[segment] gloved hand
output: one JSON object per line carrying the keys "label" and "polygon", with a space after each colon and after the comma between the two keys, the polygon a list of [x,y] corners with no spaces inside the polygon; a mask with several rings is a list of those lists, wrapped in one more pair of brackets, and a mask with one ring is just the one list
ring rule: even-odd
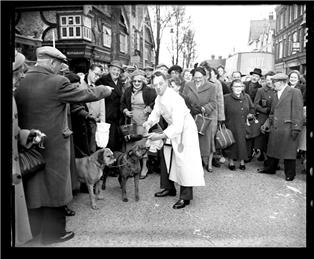
{"label": "gloved hand", "polygon": [[29,134],[27,138],[27,143],[26,141],[27,144],[33,142],[33,140],[37,135],[37,131],[35,129],[31,129]]}
{"label": "gloved hand", "polygon": [[298,130],[291,130],[291,136],[293,140],[296,140],[298,136],[300,131]]}
{"label": "gloved hand", "polygon": [[86,116],[86,120],[95,122],[95,123],[100,121],[100,119],[93,116],[93,115],[90,114]]}

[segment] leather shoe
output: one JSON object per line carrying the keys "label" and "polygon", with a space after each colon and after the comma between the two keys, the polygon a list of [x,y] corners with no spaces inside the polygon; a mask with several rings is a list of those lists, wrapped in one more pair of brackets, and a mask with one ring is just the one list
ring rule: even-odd
{"label": "leather shoe", "polygon": [[189,200],[185,200],[181,199],[179,200],[173,205],[173,209],[180,209],[185,207],[185,206],[190,204],[190,201]]}
{"label": "leather shoe", "polygon": [[74,216],[75,215],[75,211],[72,210],[66,206],[64,206],[65,214],[67,216]]}
{"label": "leather shoe", "polygon": [[216,161],[219,159],[214,159],[216,158],[212,159],[212,165],[215,167],[220,168],[221,166],[222,165],[218,162],[220,161]]}
{"label": "leather shoe", "polygon": [[246,168],[246,166],[245,165],[241,165],[240,163],[239,169],[241,170],[245,170]]}
{"label": "leather shoe", "polygon": [[230,165],[229,163],[228,167],[231,171],[235,171],[236,169],[235,165]]}
{"label": "leather shoe", "polygon": [[74,233],[73,231],[68,231],[66,232],[62,235],[56,238],[48,239],[41,240],[44,245],[48,245],[54,243],[64,242],[69,240],[73,238],[75,234]]}
{"label": "leather shoe", "polygon": [[142,176],[142,174],[139,178],[140,180],[141,178],[141,180],[146,178],[148,176],[146,175]]}
{"label": "leather shoe", "polygon": [[293,181],[294,179],[294,177],[290,176],[286,176],[285,180],[288,181]]}
{"label": "leather shoe", "polygon": [[268,174],[275,174],[275,172],[270,172],[263,169],[257,169],[258,174],[259,173]]}
{"label": "leather shoe", "polygon": [[155,193],[155,197],[159,197],[172,196],[176,196],[176,190],[170,189],[163,189],[165,190]]}

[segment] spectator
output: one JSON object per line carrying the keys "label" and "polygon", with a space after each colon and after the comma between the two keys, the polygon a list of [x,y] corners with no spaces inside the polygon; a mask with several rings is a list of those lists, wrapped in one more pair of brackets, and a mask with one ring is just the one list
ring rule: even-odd
{"label": "spectator", "polygon": [[151,84],[151,77],[153,73],[154,68],[150,66],[146,66],[144,69],[146,81],[146,84],[149,85]]}
{"label": "spectator", "polygon": [[[28,241],[32,239],[32,235],[30,226],[28,213],[26,205],[24,189],[20,168],[18,153],[18,145],[30,147],[31,143],[34,136],[34,132],[26,129],[20,129],[18,124],[17,109],[15,101],[14,95],[12,95],[12,128],[13,132],[12,137],[12,185],[14,192],[14,218],[13,223],[16,224],[12,227],[14,231],[13,238],[13,246],[18,246],[22,245]],[[12,66],[13,76],[13,93],[19,86],[21,79],[24,78],[24,68],[25,56],[15,50],[15,59]]]}
{"label": "spectator", "polygon": [[244,92],[244,85],[240,79],[232,80],[231,87],[232,93],[228,94],[224,96],[224,104],[226,120],[225,121],[226,127],[231,130],[235,139],[235,143],[226,149],[225,150],[226,154],[229,159],[229,163],[228,168],[233,171],[237,169],[234,164],[234,160],[240,160],[240,170],[244,170],[246,169],[244,160],[247,160],[248,156],[246,145],[246,126],[247,119],[250,119],[254,113],[254,106],[249,95]]}
{"label": "spectator", "polygon": [[113,151],[121,151],[122,147],[123,139],[119,127],[121,125],[121,121],[123,116],[120,110],[120,100],[123,93],[123,84],[120,78],[120,75],[123,71],[121,62],[117,60],[113,60],[109,66],[109,74],[101,78],[96,81],[95,85],[106,85],[114,88],[111,95],[105,98],[105,113],[107,123],[111,124],[109,134],[109,140],[107,146],[109,148]]}
{"label": "spectator", "polygon": [[[214,112],[213,117],[214,118],[212,122],[213,123],[212,127],[215,132],[217,131],[217,125],[222,123],[225,119],[224,108],[224,104],[223,91],[221,82],[217,79],[216,71],[211,67],[207,61],[204,61],[200,64],[205,68],[207,79],[211,84],[214,84],[215,88],[216,98],[217,108]],[[221,166],[218,160],[219,155],[223,152],[220,150],[216,150],[219,152],[216,152],[215,156],[211,161],[212,165],[216,167],[220,167]]]}
{"label": "spectator", "polygon": [[[156,197],[175,196],[176,192],[174,182],[177,182],[180,186],[180,198],[173,206],[174,209],[179,209],[188,205],[193,198],[192,186],[204,186],[205,184],[201,161],[196,125],[182,97],[176,93],[173,89],[169,88],[166,75],[159,71],[156,71],[153,76],[153,85],[158,95],[156,99],[154,108],[148,119],[143,125],[147,131],[160,120],[161,114],[169,125],[162,133],[152,133],[149,138],[154,141],[166,138],[170,138],[173,149],[173,158],[171,165],[171,169],[168,175],[161,175],[161,187],[166,186],[169,188],[155,194]],[[167,183],[164,185],[163,180]]]}
{"label": "spectator", "polygon": [[[148,87],[145,83],[145,74],[139,70],[135,70],[131,75],[131,87],[127,88],[121,99],[121,110],[126,117],[130,119],[127,123],[135,123],[137,126],[137,134],[142,135],[146,135],[145,129],[142,125],[147,119],[153,108],[155,99],[156,97],[156,93],[154,89]],[[142,163],[142,168],[140,176],[140,179],[145,179],[147,172],[147,166],[146,168],[147,157],[144,157]],[[156,160],[157,156],[157,150],[153,150],[151,149],[148,153],[148,158],[151,159]],[[133,143],[127,144],[127,152],[133,144]]]}
{"label": "spectator", "polygon": [[[266,83],[266,85],[261,88],[258,89],[255,98],[254,103],[257,115],[257,118],[260,122],[262,126],[268,118],[272,104],[274,100],[275,96],[274,87],[272,83],[271,77],[276,74],[272,70],[265,75]],[[255,138],[254,144],[254,148],[259,151],[259,155],[257,159],[259,161],[264,161],[265,157],[264,154],[265,154],[267,150],[268,134],[266,131],[264,134],[261,134]]]}
{"label": "spectator", "polygon": [[202,163],[204,167],[208,172],[212,172],[212,163],[213,153],[216,151],[215,146],[215,136],[217,129],[217,110],[216,89],[215,85],[209,83],[206,79],[206,71],[202,67],[198,67],[194,69],[193,81],[188,83],[187,83],[183,93],[188,101],[190,108],[192,116],[195,117],[195,115],[203,113],[207,117],[211,118],[211,122],[205,132],[205,135],[198,134]]}
{"label": "spectator", "polygon": [[[89,141],[90,147],[90,152],[93,153],[97,150],[96,137],[95,139],[96,129],[96,123],[99,122],[106,122],[106,116],[105,103],[104,99],[100,99],[102,100],[86,103],[89,113],[89,115],[94,119],[89,121],[95,123],[90,123],[91,131],[91,137]],[[88,73],[86,74],[84,79],[81,83],[81,86],[87,89],[89,89],[95,87],[95,83],[101,75],[101,69],[98,65],[92,64],[89,69]],[[109,95],[105,96],[108,97]]]}
{"label": "spectator", "polygon": [[217,68],[217,69],[219,80],[225,83],[229,82],[229,79],[226,73],[225,69],[223,65],[219,65]]}
{"label": "spectator", "polygon": [[42,243],[47,244],[54,242],[62,242],[73,238],[74,232],[65,230],[65,219],[64,206],[68,204],[72,199],[71,179],[70,168],[70,138],[71,132],[68,127],[67,108],[67,103],[88,102],[99,100],[110,93],[110,88],[105,86],[100,86],[96,88],[86,89],[71,84],[68,79],[58,74],[62,63],[66,62],[66,58],[58,49],[48,46],[40,47],[36,50],[37,62],[36,66],[29,70],[20,86],[16,91],[16,101],[19,112],[19,121],[22,128],[37,128],[47,135],[43,156],[46,162],[45,169],[37,173],[31,178],[25,181],[25,192],[32,233],[34,237],[41,233]]}
{"label": "spectator", "polygon": [[[259,81],[262,76],[262,70],[259,68],[253,68],[255,69],[251,72],[250,73],[251,77],[251,81],[248,81],[244,82],[245,87],[244,91],[249,95],[252,101],[256,100],[255,99],[256,94],[257,90],[258,89],[262,87],[259,83]],[[254,138],[247,140],[248,158],[247,162],[251,161],[254,157],[257,152],[256,151],[254,148],[255,143],[255,138]]]}
{"label": "spectator", "polygon": [[168,73],[168,71],[169,67],[167,65],[163,64],[159,64],[156,66],[156,70],[162,71],[166,76]]}
{"label": "spectator", "polygon": [[191,69],[188,69],[188,68],[184,70],[183,73],[183,77],[185,81],[186,82],[190,82],[192,80],[192,76]]}
{"label": "spectator", "polygon": [[269,140],[267,148],[267,159],[264,164],[264,168],[258,170],[258,173],[275,174],[277,169],[278,163],[280,159],[284,159],[284,169],[286,181],[293,181],[296,174],[296,157],[298,145],[298,136],[301,130],[303,123],[303,105],[302,94],[299,89],[290,87],[287,82],[288,76],[283,73],[278,73],[272,77],[274,88],[277,93],[275,96],[274,104],[272,106],[269,118],[270,118],[270,131]]}
{"label": "spectator", "polygon": [[300,90],[301,92],[302,93],[304,106],[306,106],[306,90],[305,81],[303,84],[301,81],[301,76],[300,72],[296,70],[293,70],[289,72],[288,76],[289,78],[288,85],[292,87],[292,88],[296,88]]}

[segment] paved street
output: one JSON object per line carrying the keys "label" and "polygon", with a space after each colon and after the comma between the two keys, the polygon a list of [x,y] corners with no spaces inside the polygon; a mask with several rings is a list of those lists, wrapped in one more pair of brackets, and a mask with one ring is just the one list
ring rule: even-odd
{"label": "paved street", "polygon": [[[150,175],[144,180],[140,180],[140,201],[135,203],[134,196],[133,178],[127,182],[127,189],[129,202],[122,202],[120,189],[117,178],[111,177],[107,178],[107,188],[104,192],[105,199],[98,202],[100,209],[95,211],[90,208],[88,194],[83,193],[77,195],[69,206],[76,211],[76,216],[67,218],[67,228],[74,231],[76,236],[67,242],[51,245],[55,247],[212,247],[306,247],[306,189],[305,174],[298,173],[296,179],[292,182],[285,181],[283,169],[275,175],[265,175],[256,173],[256,168],[261,166],[261,162],[253,161],[247,167],[247,171],[230,171],[225,164],[220,168],[214,168],[214,173],[205,173],[206,186],[194,188],[194,199],[191,204],[183,209],[177,210],[171,209],[178,197],[155,198],[154,193],[159,190],[159,174]],[[38,246],[37,242],[32,242],[27,246]]]}

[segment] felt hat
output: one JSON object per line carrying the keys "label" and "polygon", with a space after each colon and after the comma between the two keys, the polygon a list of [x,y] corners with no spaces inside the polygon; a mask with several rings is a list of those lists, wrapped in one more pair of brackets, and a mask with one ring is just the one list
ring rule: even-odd
{"label": "felt hat", "polygon": [[113,60],[109,65],[109,67],[113,66],[118,68],[122,71],[124,71],[123,66],[122,68],[122,63],[118,60]]}
{"label": "felt hat", "polygon": [[59,60],[60,62],[67,63],[67,60],[65,55],[60,51],[56,48],[49,46],[44,46],[36,49],[36,53],[37,59],[54,58]]}
{"label": "felt hat", "polygon": [[262,74],[262,70],[259,68],[254,68],[254,69],[251,73],[250,71],[250,75],[255,74],[259,75],[261,78]]}

